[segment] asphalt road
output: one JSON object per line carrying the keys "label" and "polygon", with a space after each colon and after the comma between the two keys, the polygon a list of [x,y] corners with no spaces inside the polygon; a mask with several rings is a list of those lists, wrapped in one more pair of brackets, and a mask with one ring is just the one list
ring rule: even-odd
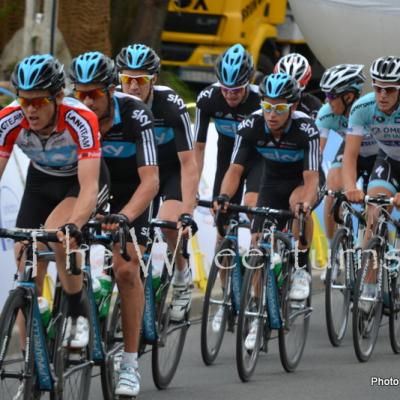
{"label": "asphalt road", "polygon": [[[200,324],[193,324],[189,330],[182,358],[175,377],[168,390],[158,391],[153,384],[151,373],[151,357],[148,353],[139,360],[142,379],[141,399],[186,400],[218,400],[222,399],[237,400],[257,400],[264,399],[285,400],[289,399],[304,400],[316,399],[321,400],[349,399],[353,400],[400,399],[400,386],[371,386],[372,377],[389,378],[400,378],[400,355],[394,355],[391,349],[388,334],[388,319],[384,317],[377,345],[369,362],[361,364],[357,361],[353,348],[350,325],[341,348],[335,348],[331,346],[326,332],[324,310],[324,296],[320,289],[313,297],[314,311],[312,315],[308,340],[302,360],[295,373],[287,374],[280,365],[277,339],[270,341],[269,354],[261,353],[256,370],[251,381],[245,384],[241,382],[237,374],[235,356],[235,339],[233,334],[227,333],[215,365],[207,367],[202,363],[200,351]],[[102,399],[100,380],[98,376],[92,380],[90,399]]]}

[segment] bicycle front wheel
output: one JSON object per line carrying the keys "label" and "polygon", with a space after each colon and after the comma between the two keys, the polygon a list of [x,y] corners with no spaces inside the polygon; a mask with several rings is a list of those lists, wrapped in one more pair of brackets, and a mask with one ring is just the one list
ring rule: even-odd
{"label": "bicycle front wheel", "polygon": [[378,237],[373,237],[368,243],[366,250],[364,250],[361,263],[361,267],[357,274],[353,306],[353,318],[352,322],[353,328],[353,339],[354,349],[357,357],[360,362],[366,362],[370,358],[377,340],[382,314],[383,306],[382,295],[378,298],[377,296],[366,298],[362,295],[366,283],[370,284],[377,285],[378,277],[383,273],[382,269],[384,260],[380,241]]}
{"label": "bicycle front wheel", "polygon": [[[0,368],[0,399],[10,399],[27,400],[32,398],[32,393],[34,389],[34,366],[33,349],[32,344],[26,347],[25,332],[21,332],[19,328],[23,325],[22,323],[17,326],[17,318],[24,318],[26,320],[30,313],[31,302],[26,299],[24,289],[18,288],[11,292],[3,308],[0,319],[0,347],[1,351]],[[33,343],[33,335],[30,333],[29,344]],[[25,353],[27,348],[28,354]]]}
{"label": "bicycle front wheel", "polygon": [[[232,306],[230,296],[230,281],[231,267],[235,261],[235,257],[226,251],[226,255],[223,255],[212,263],[208,278],[206,291],[204,299],[201,326],[201,352],[204,363],[208,366],[214,362],[217,356],[221,346],[225,332],[226,324],[229,313],[232,313]],[[215,257],[220,253],[231,248],[229,240],[223,239],[217,249]]]}
{"label": "bicycle front wheel", "polygon": [[400,354],[400,280],[399,271],[391,274],[390,287],[390,295],[389,299],[390,303],[389,328],[390,340],[392,349],[395,354]]}
{"label": "bicycle front wheel", "polygon": [[54,365],[55,372],[58,379],[58,387],[57,400],[86,400],[89,396],[92,366],[92,356],[93,336],[92,332],[91,315],[88,316],[89,322],[89,341],[87,346],[79,349],[73,349],[62,346],[66,327],[67,317],[67,300],[64,294],[62,294],[60,305],[59,315],[57,319],[55,344]]}
{"label": "bicycle front wheel", "polygon": [[175,322],[170,319],[170,314],[173,295],[173,288],[171,284],[171,279],[168,273],[166,266],[164,266],[161,278],[161,284],[158,290],[161,291],[161,301],[156,303],[157,325],[157,329],[158,337],[156,342],[152,347],[152,370],[153,380],[157,388],[161,390],[167,388],[174,376],[178,366],[182,353],[187,331],[189,327],[189,312],[187,312],[183,321]]}
{"label": "bicycle front wheel", "polygon": [[291,283],[290,272],[293,268],[293,258],[290,252],[291,246],[288,238],[278,232],[276,238],[278,245],[278,250],[281,254],[283,275],[284,279],[280,292],[282,320],[282,326],[279,330],[279,350],[281,363],[286,372],[293,372],[296,368],[300,361],[304,350],[308,334],[310,317],[312,311],[311,306],[311,281],[309,295],[305,300],[291,300],[289,297]]}
{"label": "bicycle front wheel", "polygon": [[[249,381],[255,369],[258,359],[263,340],[264,317],[265,312],[263,298],[265,295],[265,267],[263,257],[259,256],[253,256],[249,262],[250,268],[246,269],[243,282],[238,320],[236,343],[236,358],[237,368],[240,379],[244,382]],[[258,265],[262,265],[262,268],[253,268]]]}
{"label": "bicycle front wheel", "polygon": [[332,243],[330,263],[330,268],[327,269],[325,291],[325,309],[327,329],[330,342],[335,347],[339,346],[344,338],[348,322],[350,304],[351,292],[350,282],[345,281],[348,269],[352,267],[352,261],[353,254],[349,251],[349,239],[346,229],[340,228],[336,233]]}
{"label": "bicycle front wheel", "polygon": [[106,321],[104,321],[103,330],[103,335],[105,346],[105,359],[104,364],[100,366],[101,376],[102,391],[105,400],[113,400],[115,397],[115,389],[123,351],[124,349],[122,325],[120,302],[119,293],[116,297],[112,310],[109,314]]}

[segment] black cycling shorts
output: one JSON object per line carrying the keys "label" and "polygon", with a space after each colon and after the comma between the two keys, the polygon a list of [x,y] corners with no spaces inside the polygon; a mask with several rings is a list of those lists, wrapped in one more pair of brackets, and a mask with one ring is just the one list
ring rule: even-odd
{"label": "black cycling shorts", "polygon": [[380,150],[378,153],[370,178],[368,185],[368,190],[377,187],[383,187],[390,191],[394,195],[400,191],[400,162],[394,160],[390,158],[384,153]]}
{"label": "black cycling shorts", "polygon": [[[370,176],[376,159],[375,155],[366,157],[358,156],[357,163],[357,179],[361,177],[367,182],[368,182]],[[333,162],[331,168],[342,168],[342,163],[345,145],[345,142],[343,141],[336,154]]]}
{"label": "black cycling shorts", "polygon": [[[135,188],[127,190],[127,183],[113,183],[112,188],[112,197],[110,201],[110,213],[119,213],[130,200],[134,194]],[[139,245],[146,246],[148,238],[149,228],[150,214],[150,210],[148,207],[144,212],[133,221],[129,225],[130,229],[134,228],[135,234],[137,238]],[[132,242],[131,236],[127,241]]]}
{"label": "black cycling shorts", "polygon": [[[42,227],[53,210],[61,201],[68,197],[78,197],[80,189],[80,187],[77,175],[64,177],[50,175],[40,171],[30,164],[28,168],[25,188],[16,222],[16,226],[20,228],[38,228]],[[110,185],[110,180],[108,170],[104,162],[102,160],[100,171],[99,186],[98,207],[102,206],[108,201]]]}

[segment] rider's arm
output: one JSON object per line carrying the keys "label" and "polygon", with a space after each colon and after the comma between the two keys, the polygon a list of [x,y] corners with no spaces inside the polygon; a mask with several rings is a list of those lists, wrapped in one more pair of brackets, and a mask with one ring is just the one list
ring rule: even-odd
{"label": "rider's arm", "polygon": [[312,206],[315,202],[316,201],[319,182],[319,171],[308,170],[307,171],[303,171],[304,191],[303,192],[304,196],[302,200],[302,203],[306,203],[310,206]]}
{"label": "rider's arm", "polygon": [[119,213],[126,215],[130,221],[134,220],[144,212],[158,192],[159,187],[159,183],[158,166],[143,166],[138,168],[138,172],[140,179],[140,183],[133,195],[129,201],[123,208]]}
{"label": "rider's arm", "polygon": [[88,159],[83,159],[78,162],[78,179],[80,187],[79,195],[78,196],[70,218],[68,220],[69,223],[73,223],[80,228],[85,224],[94,210],[96,205],[98,190],[98,185],[100,165],[101,158],[86,158]]}
{"label": "rider's arm", "polygon": [[133,118],[131,121],[131,130],[134,134],[133,140],[135,143],[137,151],[136,158],[137,166],[140,182],[130,200],[123,208],[120,212],[128,217],[132,221],[143,213],[150,204],[152,200],[158,192],[159,188],[159,176],[156,141],[153,128],[153,118],[151,112],[147,107],[143,106],[140,120]]}
{"label": "rider's arm", "polygon": [[346,137],[345,146],[342,164],[342,174],[344,187],[345,191],[354,189],[356,188],[357,174],[357,161],[361,145],[362,140],[362,136],[350,134],[347,134]]}
{"label": "rider's arm", "polygon": [[0,180],[3,174],[5,169],[8,162],[8,158],[6,158],[0,157]]}
{"label": "rider's arm", "polygon": [[182,213],[192,214],[194,208],[196,204],[196,197],[198,185],[198,179],[194,178],[198,175],[198,171],[193,150],[183,151],[178,153],[179,158],[181,166],[181,188],[182,194],[183,208]]}
{"label": "rider's arm", "polygon": [[330,120],[331,110],[329,104],[325,104],[319,109],[315,122],[320,134],[320,150],[322,154],[323,152],[329,136],[330,126]]}
{"label": "rider's arm", "polygon": [[194,135],[195,147],[194,145],[195,153],[195,158],[197,166],[199,179],[201,179],[201,175],[203,168],[206,143],[209,123],[210,121],[210,117],[208,113],[202,108],[202,104],[205,100],[201,98],[201,94],[200,94],[196,109],[194,129]]}
{"label": "rider's arm", "polygon": [[309,133],[304,154],[303,177],[304,185],[304,189],[302,202],[312,206],[316,201],[319,183],[320,155],[319,131],[316,129],[314,129],[313,133]]}
{"label": "rider's arm", "polygon": [[234,196],[239,187],[241,178],[243,174],[247,160],[248,161],[251,150],[251,145],[244,139],[240,136],[236,134],[235,140],[234,147],[231,160],[231,163],[223,179],[220,190],[220,194],[224,194],[229,196],[230,198]]}
{"label": "rider's arm", "polygon": [[100,136],[97,116],[91,111],[84,109],[77,111],[73,111],[78,119],[84,122],[80,128],[66,118],[67,127],[77,146],[78,161],[77,172],[80,188],[78,196],[72,211],[71,215],[68,219],[68,223],[73,223],[80,228],[86,223],[96,206],[98,190],[99,190],[98,184],[100,171],[101,156],[100,143]]}
{"label": "rider's arm", "polygon": [[174,129],[174,136],[175,146],[180,163],[181,169],[181,188],[183,207],[182,213],[188,214],[192,214],[196,203],[196,198],[198,183],[197,177],[198,173],[195,156],[195,152],[193,149],[193,140],[190,119],[187,109],[182,99],[175,92],[172,102],[167,96],[167,103],[166,122]]}

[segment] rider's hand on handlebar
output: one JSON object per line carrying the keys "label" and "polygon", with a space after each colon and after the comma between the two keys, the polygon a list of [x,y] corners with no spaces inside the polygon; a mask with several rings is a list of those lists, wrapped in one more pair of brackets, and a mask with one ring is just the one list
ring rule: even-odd
{"label": "rider's hand on handlebar", "polygon": [[396,193],[396,194],[393,199],[393,204],[398,210],[400,207],[400,193]]}
{"label": "rider's hand on handlebar", "polygon": [[82,240],[82,234],[80,230],[75,223],[67,223],[62,226],[58,228],[57,237],[61,241],[65,247],[66,234],[68,229],[68,231],[70,239],[70,244],[69,244],[71,248],[76,248],[81,244]]}
{"label": "rider's hand on handlebar", "polygon": [[230,199],[228,195],[224,194],[220,194],[215,198],[213,202],[214,206],[214,210],[215,212],[219,211],[223,213],[226,213],[227,211]]}
{"label": "rider's hand on handlebar", "polygon": [[121,227],[125,226],[128,227],[130,222],[127,216],[121,213],[117,214],[114,214],[106,215],[103,220],[102,223],[102,229],[106,231],[115,231]]}
{"label": "rider's hand on handlebar", "polygon": [[357,188],[352,188],[354,189],[349,189],[344,192],[346,193],[344,193],[347,199],[350,203],[362,203],[364,199],[365,195],[363,191]]}
{"label": "rider's hand on handlebar", "polygon": [[198,228],[197,224],[193,218],[191,214],[186,213],[182,213],[184,214],[181,214],[178,220],[178,228],[182,227],[183,229],[183,235],[187,237],[189,233],[189,226],[191,229],[191,235],[195,235],[198,230]]}

